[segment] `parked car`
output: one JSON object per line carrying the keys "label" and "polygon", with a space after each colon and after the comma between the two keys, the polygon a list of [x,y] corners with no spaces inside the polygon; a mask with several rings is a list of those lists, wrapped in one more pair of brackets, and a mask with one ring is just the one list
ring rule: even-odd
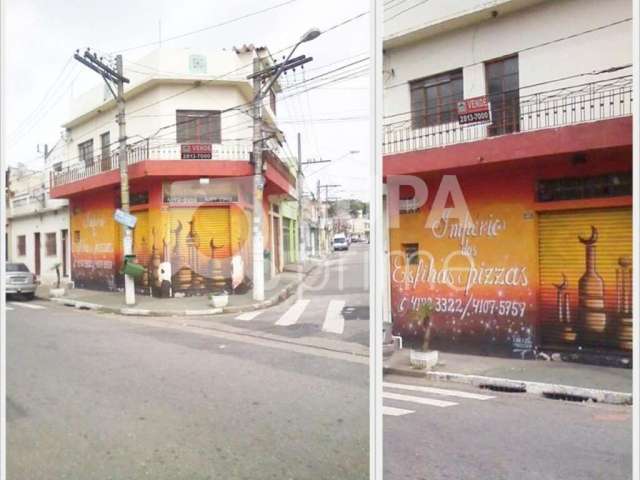
{"label": "parked car", "polygon": [[344,250],[348,250],[349,246],[348,240],[344,234],[336,234],[333,239],[332,245],[333,247],[333,251]]}
{"label": "parked car", "polygon": [[38,282],[35,275],[29,271],[28,267],[23,263],[6,263],[6,286],[5,290],[6,294],[18,294],[28,299],[34,299]]}

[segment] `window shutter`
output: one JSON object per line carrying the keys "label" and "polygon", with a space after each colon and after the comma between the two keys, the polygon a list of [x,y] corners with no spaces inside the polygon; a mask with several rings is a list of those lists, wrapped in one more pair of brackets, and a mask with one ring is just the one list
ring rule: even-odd
{"label": "window shutter", "polygon": [[416,129],[418,128],[422,128],[426,125],[425,118],[426,114],[425,89],[420,85],[414,85],[410,85],[410,95],[412,128]]}

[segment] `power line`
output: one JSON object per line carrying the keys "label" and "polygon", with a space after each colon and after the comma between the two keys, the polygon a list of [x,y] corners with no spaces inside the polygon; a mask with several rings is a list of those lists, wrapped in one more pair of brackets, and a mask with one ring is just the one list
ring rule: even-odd
{"label": "power line", "polygon": [[[286,0],[286,1],[255,11],[236,17],[205,27],[170,37],[161,39],[164,42],[171,41],[223,26],[254,16],[279,8],[298,1],[299,0]],[[154,41],[143,44],[115,51],[110,53],[122,53],[151,46],[157,45],[158,41]]]}
{"label": "power line", "polygon": [[[512,52],[513,55],[525,52],[571,39],[618,25],[633,20],[629,17],[603,25],[572,34],[536,44],[521,49],[516,51]],[[384,90],[398,87],[410,83],[410,81],[405,81],[384,87]],[[459,68],[466,68],[485,63],[485,61],[479,61],[471,63],[458,67]]]}
{"label": "power line", "polygon": [[423,0],[405,9],[400,11],[389,17],[384,18],[383,23],[385,23],[391,20],[396,18],[401,15],[419,6],[428,2],[430,0]]}

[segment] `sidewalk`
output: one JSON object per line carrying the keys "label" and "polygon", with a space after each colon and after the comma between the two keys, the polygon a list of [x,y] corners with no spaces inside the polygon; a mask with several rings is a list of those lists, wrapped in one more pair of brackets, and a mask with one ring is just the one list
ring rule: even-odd
{"label": "sidewalk", "polygon": [[[499,390],[538,393],[548,397],[553,394],[579,397],[586,396],[591,399],[611,403],[630,403],[632,388],[632,369],[590,365],[563,361],[539,360],[526,360],[473,355],[467,355],[439,352],[439,362],[431,371],[415,370],[409,364],[409,349],[404,349],[395,353],[385,365],[385,373],[389,374],[422,377],[433,380],[463,383]],[[619,393],[622,395],[606,395],[598,392]]]}
{"label": "sidewalk", "polygon": [[255,302],[252,297],[252,291],[242,294],[229,295],[229,305],[223,308],[213,308],[209,303],[208,295],[196,296],[188,296],[176,298],[157,298],[146,295],[136,294],[136,304],[132,306],[124,305],[124,292],[111,292],[81,289],[72,289],[66,292],[63,297],[55,298],[50,298],[51,301],[78,308],[82,308],[126,315],[162,316],[207,315],[226,313],[234,313],[262,309],[279,303],[294,293],[297,287],[315,267],[323,262],[314,259],[296,267],[298,272],[285,271],[265,282],[265,300],[261,302]]}

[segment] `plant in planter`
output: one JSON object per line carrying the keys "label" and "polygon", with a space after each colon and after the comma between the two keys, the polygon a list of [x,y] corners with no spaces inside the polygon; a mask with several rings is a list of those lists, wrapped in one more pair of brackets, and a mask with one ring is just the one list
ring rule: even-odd
{"label": "plant in planter", "polygon": [[61,263],[56,263],[52,268],[52,270],[55,270],[57,276],[56,287],[51,289],[49,293],[51,297],[60,297],[64,295],[64,289],[60,288],[61,280],[60,267],[61,269]]}
{"label": "plant in planter", "polygon": [[420,369],[430,368],[436,365],[438,360],[438,352],[430,350],[430,345],[433,329],[432,314],[434,310],[432,303],[426,302],[419,306],[416,310],[412,311],[407,318],[409,330],[415,334],[415,338],[414,343],[415,347],[410,350],[410,362],[412,367]]}
{"label": "plant in planter", "polygon": [[223,289],[219,289],[209,294],[209,300],[211,305],[215,308],[222,308],[227,306],[229,302],[229,295],[227,291]]}

